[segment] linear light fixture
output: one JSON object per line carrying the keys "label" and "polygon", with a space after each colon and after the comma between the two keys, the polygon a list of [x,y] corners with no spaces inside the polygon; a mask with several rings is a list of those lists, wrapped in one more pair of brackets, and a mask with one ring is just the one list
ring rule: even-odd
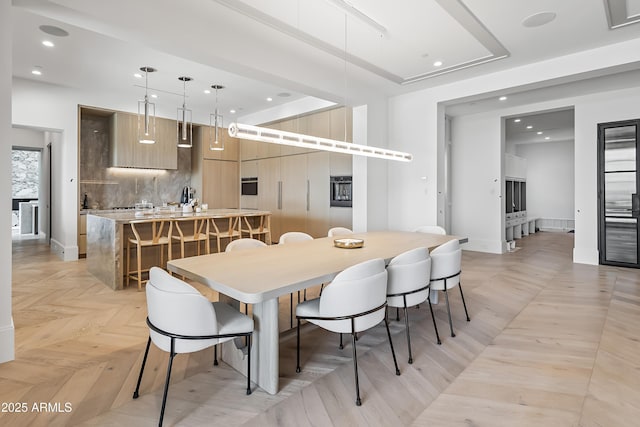
{"label": "linear light fixture", "polygon": [[192,141],[193,136],[192,117],[192,110],[186,108],[186,82],[191,81],[191,77],[182,76],[177,79],[183,82],[183,101],[182,108],[178,107],[177,112],[176,128],[177,134],[177,146],[183,148],[191,148],[193,144]]}
{"label": "linear light fixture", "polygon": [[155,144],[155,104],[148,101],[148,74],[157,71],[153,67],[146,66],[139,69],[145,73],[145,93],[144,100],[138,101],[138,139],[140,143],[147,144]]}
{"label": "linear light fixture", "polygon": [[410,162],[413,158],[412,154],[408,153],[346,142],[290,132],[256,126],[237,123],[231,123],[228,128],[228,133],[232,137],[269,143],[299,147],[354,155],[358,155],[398,161]]}

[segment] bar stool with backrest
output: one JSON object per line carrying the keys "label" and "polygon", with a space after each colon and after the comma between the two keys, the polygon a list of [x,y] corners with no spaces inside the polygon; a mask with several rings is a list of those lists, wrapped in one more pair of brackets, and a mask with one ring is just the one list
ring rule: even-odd
{"label": "bar stool with backrest", "polygon": [[[427,249],[423,247],[407,251],[393,258],[387,266],[388,279],[387,292],[387,305],[390,307],[395,307],[404,308],[405,328],[409,357],[407,362],[413,364],[410,336],[408,312],[407,308],[413,306],[417,305],[429,300],[429,280],[431,268],[431,260]],[[437,339],[437,343],[441,344],[431,304],[429,301],[429,306]]]}
{"label": "bar stool with backrest", "polygon": [[273,242],[271,241],[270,222],[270,214],[258,214],[254,215],[245,215],[242,217],[241,230],[241,237],[247,235],[251,238],[264,238],[265,243],[269,245]]}
{"label": "bar stool with backrest", "polygon": [[430,279],[430,289],[436,291],[444,291],[445,296],[450,327],[452,337],[455,337],[452,324],[451,312],[449,302],[448,290],[456,286],[459,287],[467,321],[470,321],[460,281],[461,269],[461,249],[458,240],[454,239],[437,247],[431,251],[431,257],[432,261]]}
{"label": "bar stool with backrest", "polygon": [[[169,235],[171,232],[171,221],[158,219],[150,221],[148,220],[132,221],[129,223],[133,236],[127,239],[127,252],[126,269],[127,275],[126,286],[128,286],[131,278],[137,280],[138,290],[142,290],[142,273],[148,271],[148,269],[142,270],[142,264],[143,248],[147,248],[154,247],[159,248],[160,256],[160,266],[164,266],[164,247],[169,245]],[[132,243],[136,248],[136,261],[137,269],[132,271],[131,268],[131,260],[132,254],[131,247]],[[171,253],[169,248],[168,259],[171,260]]]}
{"label": "bar stool with backrest", "polygon": [[207,218],[189,217],[182,218],[177,218],[173,220],[173,231],[170,237],[172,243],[175,241],[179,242],[180,246],[180,258],[185,258],[185,244],[190,243],[195,243],[197,256],[201,254],[201,243],[204,243],[206,254],[210,254],[209,227],[209,222]]}
{"label": "bar stool with backrest", "polygon": [[160,427],[163,422],[173,360],[176,354],[196,352],[239,337],[245,337],[247,341],[247,382],[246,395],[251,394],[251,381],[250,377],[251,361],[251,339],[254,328],[253,320],[224,303],[218,302],[211,302],[190,285],[157,267],[152,267],[150,271],[150,279],[146,287],[147,305],[148,311],[147,324],[149,328],[149,336],[133,398],[137,399],[151,342],[160,349],[169,353],[169,359],[159,422]]}
{"label": "bar stool with backrest", "polygon": [[215,237],[217,242],[217,251],[222,253],[221,242],[222,239],[228,239],[230,242],[241,237],[240,229],[239,225],[240,217],[236,215],[220,218],[210,218],[210,222],[209,235]]}
{"label": "bar stool with backrest", "polygon": [[352,335],[353,356],[356,396],[356,405],[361,406],[358,374],[356,344],[356,333],[372,328],[384,320],[394,362],[396,375],[400,375],[386,316],[386,304],[387,274],[384,261],[380,259],[373,259],[352,266],[339,273],[331,283],[325,287],[323,294],[319,297],[299,304],[296,309],[297,327],[297,361],[296,372],[300,372],[300,321],[305,320],[327,330],[338,333],[348,333]]}
{"label": "bar stool with backrest", "polygon": [[[307,233],[301,232],[291,231],[293,232],[287,232],[281,235],[279,239],[279,244],[284,244],[289,243],[306,241],[313,240],[313,237]],[[290,293],[290,327],[293,328],[293,293]],[[300,291],[297,291],[298,303],[299,304],[301,300],[300,297]],[[306,290],[305,288],[304,296],[304,300],[306,300]]]}

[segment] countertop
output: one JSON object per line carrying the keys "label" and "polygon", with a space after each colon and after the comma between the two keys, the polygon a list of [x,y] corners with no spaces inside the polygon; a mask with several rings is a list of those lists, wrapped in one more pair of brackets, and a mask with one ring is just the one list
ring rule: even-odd
{"label": "countertop", "polygon": [[155,219],[188,218],[215,218],[239,216],[249,216],[269,214],[272,212],[250,209],[210,209],[197,213],[184,213],[180,210],[176,210],[175,212],[161,211],[146,212],[142,215],[136,215],[136,210],[84,210],[79,213],[84,214],[91,215],[107,219],[113,220],[117,223],[128,223],[132,221],[151,221]]}

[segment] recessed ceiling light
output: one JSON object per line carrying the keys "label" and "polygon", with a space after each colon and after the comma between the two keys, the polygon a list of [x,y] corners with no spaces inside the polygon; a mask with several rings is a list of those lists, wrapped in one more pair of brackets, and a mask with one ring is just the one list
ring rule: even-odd
{"label": "recessed ceiling light", "polygon": [[33,75],[37,75],[38,76],[42,75],[42,71],[41,67],[34,67],[31,72]]}
{"label": "recessed ceiling light", "polygon": [[142,75],[139,73],[135,73],[134,76],[136,78],[142,78]]}
{"label": "recessed ceiling light", "polygon": [[158,98],[158,95],[156,94],[152,94],[151,97],[154,98]]}
{"label": "recessed ceiling light", "polygon": [[515,119],[514,122],[517,123],[521,122],[521,119]]}
{"label": "recessed ceiling light", "polygon": [[48,40],[44,40],[43,42],[42,40],[42,44],[47,47],[54,47],[55,45],[54,43]]}
{"label": "recessed ceiling light", "polygon": [[548,136],[543,139],[548,140],[551,138]]}
{"label": "recessed ceiling light", "polygon": [[290,97],[291,95],[290,93],[286,92],[280,92],[282,93],[278,93],[277,96],[282,97]]}
{"label": "recessed ceiling light", "polygon": [[266,100],[267,102],[271,102],[273,99],[271,97],[267,97]]}
{"label": "recessed ceiling light", "polygon": [[527,124],[526,129],[531,129],[534,127],[532,125],[528,125]]}
{"label": "recessed ceiling light", "polygon": [[501,101],[503,101],[507,100],[507,97],[506,96],[503,96],[499,97],[500,102]]}
{"label": "recessed ceiling light", "polygon": [[433,66],[438,67],[442,66],[443,64],[443,62],[439,60],[437,62],[436,60],[433,64]]}
{"label": "recessed ceiling light", "polygon": [[61,28],[55,26],[49,25],[42,25],[38,28],[45,33],[51,35],[58,37],[65,37],[69,35],[69,33],[65,30]]}
{"label": "recessed ceiling light", "polygon": [[522,25],[527,28],[538,27],[549,23],[556,18],[556,14],[552,12],[541,12],[533,14],[527,17],[522,21]]}
{"label": "recessed ceiling light", "polygon": [[542,131],[538,131],[537,133],[538,135],[542,135],[544,133]]}
{"label": "recessed ceiling light", "polygon": [[208,89],[205,89],[204,92],[205,94],[209,94],[212,92]]}
{"label": "recessed ceiling light", "polygon": [[236,110],[234,109],[232,109],[228,111],[232,114],[235,114],[236,112]]}

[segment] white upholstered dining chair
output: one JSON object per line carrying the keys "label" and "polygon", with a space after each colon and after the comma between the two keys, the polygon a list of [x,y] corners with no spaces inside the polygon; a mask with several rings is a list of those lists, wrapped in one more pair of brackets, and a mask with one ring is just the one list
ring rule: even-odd
{"label": "white upholstered dining chair", "polygon": [[[301,232],[291,231],[293,232],[287,232],[282,234],[279,239],[279,244],[283,244],[313,240],[313,237],[307,233]],[[293,328],[293,293],[290,293],[290,327]],[[297,294],[298,304],[301,302],[300,291],[298,291]],[[306,300],[306,290],[305,288],[304,296],[304,300]]]}
{"label": "white upholstered dining chair", "polygon": [[[413,364],[410,335],[408,312],[407,308],[417,305],[429,300],[429,280],[431,268],[431,260],[427,248],[421,247],[404,252],[393,258],[387,266],[388,279],[387,292],[387,306],[392,307],[403,308],[404,312],[405,328],[408,350],[408,363]],[[441,343],[431,304],[429,301],[429,306],[434,326],[436,336],[438,345]]]}
{"label": "white upholstered dining chair", "polygon": [[139,395],[139,390],[151,342],[164,351],[169,352],[169,359],[160,416],[159,425],[162,425],[167,397],[173,360],[176,354],[195,352],[231,340],[236,337],[246,337],[248,348],[247,395],[251,393],[250,381],[251,355],[251,339],[254,327],[252,319],[224,303],[218,302],[211,302],[190,285],[157,267],[151,267],[150,278],[146,288],[148,314],[147,321],[149,336],[136,388],[132,398],[136,399]]}
{"label": "white upholstered dining chair", "polygon": [[453,330],[448,290],[457,286],[459,287],[467,321],[470,321],[460,281],[462,252],[458,240],[454,239],[441,245],[431,251],[431,256],[432,262],[430,278],[430,289],[436,291],[444,291],[447,308],[449,323],[452,337],[456,337]]}
{"label": "white upholstered dining chair", "polygon": [[[232,241],[226,246],[225,252],[229,252],[248,249],[264,247],[269,246],[261,240],[250,238],[241,238]],[[248,305],[249,304],[245,303],[245,314],[248,314]]]}
{"label": "white upholstered dining chair", "polygon": [[334,227],[330,229],[329,228],[327,236],[330,237],[340,236],[344,236],[353,234],[353,230],[343,227]]}
{"label": "white upholstered dining chair", "polygon": [[356,341],[356,333],[372,328],[384,320],[394,362],[396,375],[400,375],[386,316],[386,303],[387,273],[383,259],[373,259],[350,267],[339,273],[331,283],[325,287],[323,294],[317,298],[300,303],[296,308],[297,328],[297,359],[296,372],[300,372],[300,321],[305,320],[327,330],[338,333],[349,333],[352,337],[354,371],[356,394],[356,405],[361,406],[358,375]]}
{"label": "white upholstered dining chair", "polygon": [[425,226],[422,226],[415,229],[414,232],[427,233],[431,234],[446,235],[446,230],[442,227],[435,225],[429,225]]}

